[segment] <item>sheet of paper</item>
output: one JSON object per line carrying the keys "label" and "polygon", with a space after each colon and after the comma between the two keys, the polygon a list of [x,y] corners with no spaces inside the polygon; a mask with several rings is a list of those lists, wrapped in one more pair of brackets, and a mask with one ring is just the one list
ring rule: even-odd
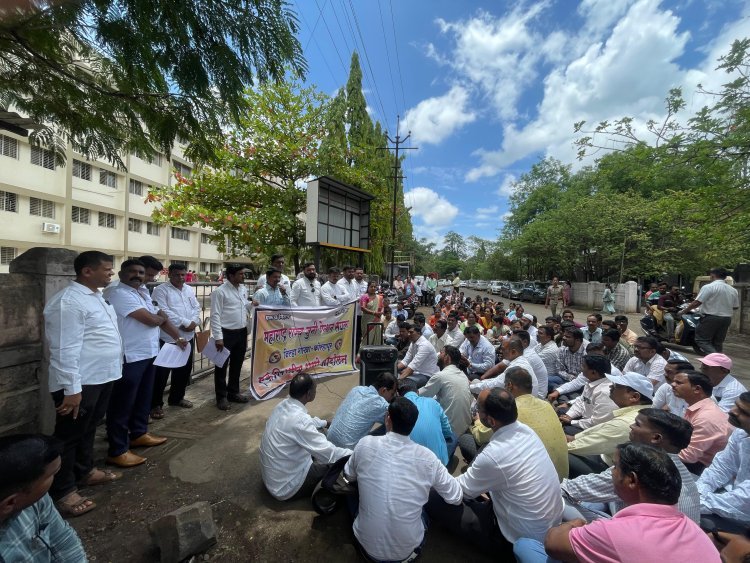
{"label": "sheet of paper", "polygon": [[221,351],[217,350],[215,341],[213,337],[211,337],[203,350],[203,355],[219,367],[223,367],[230,355],[228,348],[223,348]]}
{"label": "sheet of paper", "polygon": [[168,368],[177,368],[185,366],[190,353],[190,346],[189,344],[182,349],[178,345],[170,343],[166,343],[160,350],[153,365]]}

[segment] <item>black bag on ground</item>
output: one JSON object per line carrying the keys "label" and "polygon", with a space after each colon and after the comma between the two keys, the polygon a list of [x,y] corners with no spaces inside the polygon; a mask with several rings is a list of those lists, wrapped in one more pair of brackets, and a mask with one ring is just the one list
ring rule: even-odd
{"label": "black bag on ground", "polygon": [[345,456],[334,463],[321,481],[316,486],[311,498],[312,504],[315,511],[319,514],[324,515],[328,515],[334,512],[338,505],[341,496],[352,494],[358,492],[356,482],[347,480],[344,474],[344,468],[350,456]]}

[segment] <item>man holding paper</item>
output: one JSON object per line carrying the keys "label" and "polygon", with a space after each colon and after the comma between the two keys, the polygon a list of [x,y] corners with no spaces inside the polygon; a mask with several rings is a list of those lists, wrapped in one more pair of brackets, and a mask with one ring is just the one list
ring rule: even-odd
{"label": "man holding paper", "polygon": [[107,433],[109,444],[107,463],[123,467],[130,467],[144,463],[146,459],[130,451],[130,447],[147,447],[159,445],[165,442],[166,438],[148,434],[148,420],[152,397],[155,371],[154,361],[159,351],[159,327],[174,339],[181,348],[188,344],[164,313],[155,306],[146,286],[145,265],[139,260],[127,260],[122,263],[119,274],[120,284],[112,288],[105,289],[104,296],[115,310],[120,334],[123,342],[125,362],[122,369],[122,378],[115,382],[107,413]]}
{"label": "man holding paper", "polygon": [[[190,408],[194,405],[184,398],[193,365],[195,327],[200,326],[201,320],[200,316],[201,308],[196,298],[194,289],[185,283],[187,270],[183,264],[171,264],[168,269],[169,281],[158,286],[153,290],[152,298],[167,315],[171,323],[178,329],[179,337],[185,340],[190,351],[185,364],[176,368],[158,366],[156,370],[151,410],[151,417],[155,419],[163,419],[163,397],[167,381],[171,373],[172,378],[168,400],[168,405]],[[174,345],[176,340],[161,327],[159,336],[160,348],[167,344]]]}

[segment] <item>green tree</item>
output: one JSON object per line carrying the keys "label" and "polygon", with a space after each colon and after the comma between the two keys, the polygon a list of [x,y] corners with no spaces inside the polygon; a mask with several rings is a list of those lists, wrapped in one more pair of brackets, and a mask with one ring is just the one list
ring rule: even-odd
{"label": "green tree", "polygon": [[281,80],[289,69],[300,77],[307,70],[296,34],[298,30],[297,19],[282,0],[224,0],[216,3],[197,0],[79,0],[75,1],[29,2],[29,10],[0,8],[0,110],[18,110],[45,126],[31,134],[31,141],[52,147],[62,162],[66,141],[71,143],[73,150],[93,159],[102,158],[124,168],[120,153],[150,154],[157,150],[169,155],[176,138],[186,139],[190,145],[189,155],[198,160],[213,157],[213,145],[225,124],[237,122],[245,111],[243,94],[247,86],[270,79]]}
{"label": "green tree", "polygon": [[458,233],[454,231],[450,231],[444,235],[444,247],[442,253],[443,257],[452,257],[460,260],[466,258],[467,256],[466,248],[464,238]]}
{"label": "green tree", "polygon": [[224,144],[216,149],[212,158],[213,166],[199,167],[190,179],[177,174],[175,186],[153,187],[148,198],[161,204],[154,214],[156,221],[176,225],[200,225],[214,230],[213,238],[221,251],[227,250],[235,255],[258,254],[272,248],[281,249],[293,257],[295,270],[300,271],[300,258],[304,248],[304,224],[300,218],[306,207],[306,196],[302,183],[319,173],[318,150],[325,128],[326,97],[316,91],[314,87],[302,88],[295,81],[264,84],[247,92],[244,102],[248,111],[228,134]]}

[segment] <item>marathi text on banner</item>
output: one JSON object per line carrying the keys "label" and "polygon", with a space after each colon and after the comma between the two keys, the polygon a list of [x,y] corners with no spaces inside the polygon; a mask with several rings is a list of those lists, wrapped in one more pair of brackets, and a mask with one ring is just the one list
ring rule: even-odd
{"label": "marathi text on banner", "polygon": [[253,322],[251,362],[251,391],[254,397],[261,400],[273,397],[298,373],[304,371],[316,377],[348,373],[355,370],[354,353],[355,302],[332,308],[294,308],[256,307]]}

